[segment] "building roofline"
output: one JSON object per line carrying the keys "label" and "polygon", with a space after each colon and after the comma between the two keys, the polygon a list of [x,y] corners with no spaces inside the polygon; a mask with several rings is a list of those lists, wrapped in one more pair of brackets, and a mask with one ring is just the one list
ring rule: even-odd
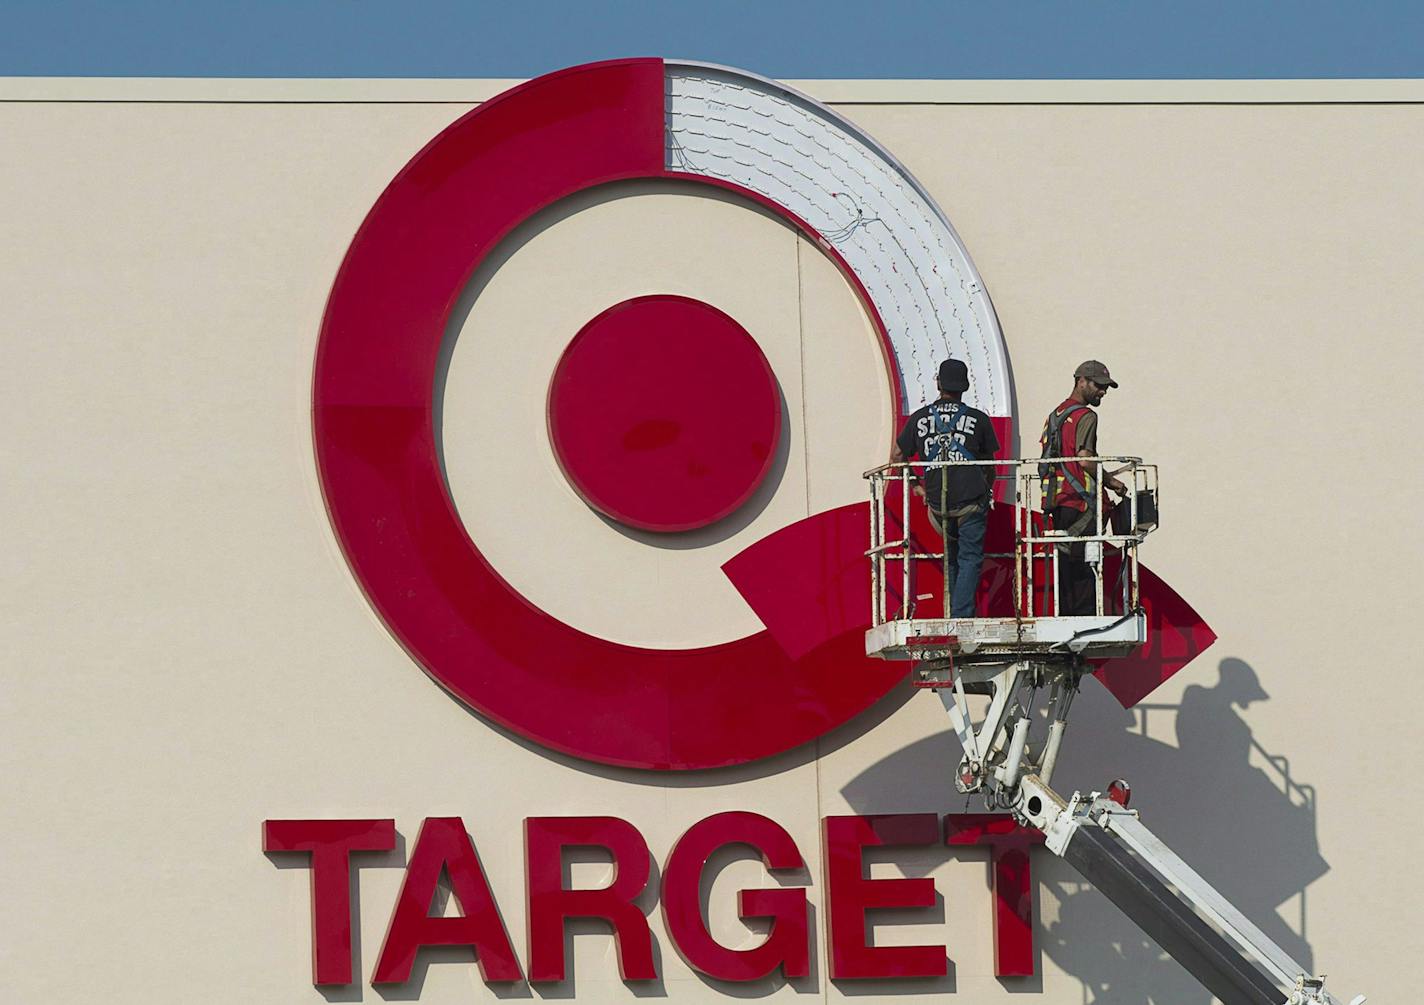
{"label": "building roofline", "polygon": [[[1424,78],[1355,79],[926,80],[838,79],[789,80],[785,83],[825,103],[841,105],[874,104],[1271,104],[1424,103]],[[301,103],[480,103],[522,81],[510,78],[334,78],[0,77],[0,102]]]}

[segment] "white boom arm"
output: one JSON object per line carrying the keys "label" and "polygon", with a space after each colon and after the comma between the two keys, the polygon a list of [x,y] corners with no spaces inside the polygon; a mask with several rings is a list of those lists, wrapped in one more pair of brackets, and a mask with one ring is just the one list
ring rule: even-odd
{"label": "white boom arm", "polygon": [[[1311,975],[1142,824],[1137,813],[1095,793],[1085,798],[1077,794],[1065,801],[1034,774],[1018,779],[1017,817],[1045,833],[1047,848],[1070,864],[1226,1005],[1340,1005],[1324,986],[1324,976]],[[1360,994],[1349,1005],[1361,1005],[1366,999]]]}

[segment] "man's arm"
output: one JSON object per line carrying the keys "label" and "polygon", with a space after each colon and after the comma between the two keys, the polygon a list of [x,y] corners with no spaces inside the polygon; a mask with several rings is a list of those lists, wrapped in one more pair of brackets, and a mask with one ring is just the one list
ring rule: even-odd
{"label": "man's arm", "polygon": [[[889,463],[894,464],[898,464],[905,463],[907,459],[901,449],[898,443],[893,444],[890,454]],[[922,498],[925,496],[925,491],[916,474],[912,470],[910,477],[913,484],[913,490],[914,494]]]}
{"label": "man's arm", "polygon": [[[993,428],[991,420],[986,415],[985,420],[983,448],[979,458],[986,460],[994,459],[998,454],[1000,446],[996,433]],[[985,466],[980,469],[983,473],[986,481],[986,488],[992,498],[994,485],[998,468],[994,466]]]}
{"label": "man's arm", "polygon": [[[906,451],[901,443],[909,436],[910,426],[908,421],[892,445],[889,458],[889,464],[904,464],[908,459]],[[925,494],[923,488],[913,470],[910,475],[913,486],[913,490],[915,494],[923,498]],[[912,449],[909,453],[915,453]]]}
{"label": "man's arm", "polygon": [[[1102,483],[1107,487],[1125,496],[1127,492],[1125,485],[1112,474],[1107,474]],[[1083,458],[1097,458],[1096,452],[1081,447],[1076,456]],[[1096,473],[1100,467],[1099,463],[1085,464],[1084,467]]]}
{"label": "man's arm", "polygon": [[[1091,410],[1087,410],[1075,425],[1075,434],[1077,449],[1075,456],[1082,458],[1096,458],[1097,414]],[[1126,495],[1126,488],[1115,476],[1108,474],[1101,481],[1107,487],[1121,494]],[[1082,465],[1095,482],[1101,471],[1101,465],[1097,463]]]}

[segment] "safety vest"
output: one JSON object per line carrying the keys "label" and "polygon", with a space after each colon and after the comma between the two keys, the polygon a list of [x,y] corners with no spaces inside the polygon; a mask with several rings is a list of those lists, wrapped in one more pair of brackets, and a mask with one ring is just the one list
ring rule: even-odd
{"label": "safety vest", "polygon": [[[1044,509],[1062,506],[1087,510],[1091,496],[1088,486],[1092,479],[1081,463],[1052,463],[1040,462],[1039,467]],[[1060,411],[1052,411],[1045,422],[1040,440],[1041,458],[1076,456],[1076,434],[1072,449],[1063,446],[1062,432],[1076,413],[1089,410],[1087,405],[1074,403]]]}

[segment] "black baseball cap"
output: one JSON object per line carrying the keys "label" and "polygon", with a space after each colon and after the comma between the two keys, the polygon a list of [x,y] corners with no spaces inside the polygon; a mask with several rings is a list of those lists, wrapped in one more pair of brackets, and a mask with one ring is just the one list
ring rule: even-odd
{"label": "black baseball cap", "polygon": [[961,392],[967,390],[970,386],[967,367],[963,361],[952,359],[948,359],[941,363],[938,373],[938,385],[940,390],[948,392]]}

